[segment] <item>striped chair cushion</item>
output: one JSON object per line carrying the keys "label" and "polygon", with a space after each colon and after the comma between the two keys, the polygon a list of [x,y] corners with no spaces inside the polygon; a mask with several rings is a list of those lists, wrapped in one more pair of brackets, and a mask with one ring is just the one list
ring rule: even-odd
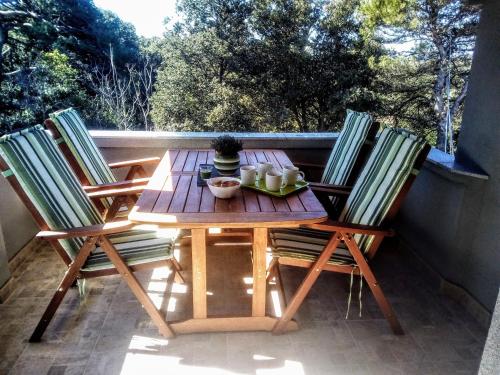
{"label": "striped chair cushion", "polygon": [[[368,161],[356,183],[340,216],[340,221],[358,224],[375,225],[380,225],[400,191],[404,183],[412,172],[415,161],[426,142],[410,134],[390,129],[384,129]],[[273,255],[314,260],[323,249],[331,234],[322,230],[302,229],[274,229],[270,231],[271,243]],[[347,264],[354,261],[346,248],[342,246],[337,249],[329,263],[342,264]],[[363,235],[356,235],[355,238],[361,250],[366,253],[373,240],[373,236]]]}
{"label": "striped chair cushion", "polygon": [[65,110],[53,113],[50,116],[61,135],[64,141],[68,146],[88,180],[93,185],[111,183],[116,182],[116,179],[97,146],[90,135],[86,127],[84,122],[75,109],[70,108]]}
{"label": "striped chair cushion", "polygon": [[367,113],[356,112],[348,109],[344,125],[333,148],[329,158],[322,177],[321,182],[324,183],[339,185],[346,185],[362,147],[365,142],[370,130],[373,120],[372,116]]}
{"label": "striped chair cushion", "polygon": [[[24,191],[39,213],[51,230],[59,230],[103,223],[101,216],[84,191],[76,177],[53,140],[44,130],[42,126],[38,125],[32,128],[0,138],[0,154],[16,177]],[[150,260],[150,257],[170,257],[172,253],[172,245],[177,231],[127,231],[110,237],[127,259],[133,262]],[[79,238],[60,240],[61,245],[71,258],[75,257],[83,243],[83,239]],[[106,262],[95,259],[92,264]],[[96,251],[96,258],[100,251]]]}
{"label": "striped chair cushion", "polygon": [[[386,127],[382,132],[372,153],[354,186],[339,219],[341,221],[358,224],[372,225],[376,226],[382,223],[404,184],[413,170],[416,159],[426,144],[425,140],[421,139],[410,133],[392,129]],[[375,236],[357,235],[355,237],[361,250],[366,253]]]}
{"label": "striped chair cushion", "polygon": [[[285,257],[315,261],[323,250],[329,239],[331,234],[327,232],[303,228],[293,229],[283,229],[274,229],[270,231],[271,246],[272,252],[274,257]],[[355,262],[347,248],[341,243],[329,260],[329,264],[343,265],[354,264]]]}
{"label": "striped chair cushion", "polygon": [[[153,261],[167,260],[173,257],[173,249],[175,241],[178,235],[178,230],[174,229],[163,229],[165,230],[145,231],[141,231],[133,230],[108,236],[108,238],[115,246],[117,250],[128,265],[136,265]],[[93,271],[114,268],[114,266],[101,248],[97,247],[88,258],[83,268],[86,271]]]}

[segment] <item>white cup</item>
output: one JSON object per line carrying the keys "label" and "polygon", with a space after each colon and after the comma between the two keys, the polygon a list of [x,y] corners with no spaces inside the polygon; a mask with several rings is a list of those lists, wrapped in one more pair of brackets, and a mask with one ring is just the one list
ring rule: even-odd
{"label": "white cup", "polygon": [[254,185],[256,180],[256,167],[252,165],[246,165],[240,167],[240,171],[241,183],[243,185]]}
{"label": "white cup", "polygon": [[272,169],[266,173],[265,181],[266,185],[266,189],[270,191],[279,191],[283,186],[283,174],[278,171],[274,169]]}
{"label": "white cup", "polygon": [[302,180],[305,178],[305,174],[296,167],[292,165],[287,165],[283,167],[283,180],[285,185],[289,185],[294,186],[297,182]]}
{"label": "white cup", "polygon": [[266,162],[259,162],[257,165],[257,171],[258,179],[260,180],[265,179],[266,173],[272,169],[273,167],[274,166],[270,163]]}

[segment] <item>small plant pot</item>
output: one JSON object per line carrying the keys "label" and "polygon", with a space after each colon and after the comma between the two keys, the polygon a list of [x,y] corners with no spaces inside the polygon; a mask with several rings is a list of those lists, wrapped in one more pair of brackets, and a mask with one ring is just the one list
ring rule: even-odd
{"label": "small plant pot", "polygon": [[220,175],[227,176],[234,175],[237,171],[240,165],[240,159],[239,154],[231,155],[224,155],[216,153],[214,157],[214,165]]}

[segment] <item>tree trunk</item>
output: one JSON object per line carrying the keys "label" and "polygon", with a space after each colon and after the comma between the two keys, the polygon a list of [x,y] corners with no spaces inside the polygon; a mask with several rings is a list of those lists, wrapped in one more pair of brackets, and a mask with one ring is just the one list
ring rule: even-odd
{"label": "tree trunk", "polygon": [[440,59],[437,66],[439,66],[435,85],[433,90],[434,100],[434,111],[436,119],[437,131],[437,142],[436,147],[444,152],[446,140],[446,119],[445,96],[446,78],[448,73],[446,67],[447,63],[445,59]]}
{"label": "tree trunk", "polygon": [[8,35],[8,31],[0,22],[0,83],[2,82],[4,77],[3,70],[3,60],[4,62],[3,53],[3,48],[6,42],[7,42]]}

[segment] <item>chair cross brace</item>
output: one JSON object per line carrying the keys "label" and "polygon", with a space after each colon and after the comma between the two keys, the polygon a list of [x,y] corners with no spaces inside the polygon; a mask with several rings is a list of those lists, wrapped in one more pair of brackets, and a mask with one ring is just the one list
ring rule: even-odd
{"label": "chair cross brace", "polygon": [[[330,258],[337,248],[341,241],[345,243],[360,270],[360,272],[365,279],[386,319],[387,319],[392,329],[395,334],[403,334],[402,328],[389,302],[385,296],[381,288],[362,253],[353,237],[353,233],[341,231],[336,231],[331,237],[324,249],[316,260],[309,269],[308,273],[293,296],[280,319],[275,325],[273,329],[273,334],[281,334],[285,332],[287,324],[293,317],[303,302],[312,287],[327,264]],[[271,266],[278,269],[276,270],[269,269],[269,274],[279,273],[279,262],[273,262]]]}
{"label": "chair cross brace", "polygon": [[[123,259],[111,241],[104,235],[88,237],[85,241],[74,260],[70,263],[66,272],[50,302],[30,338],[29,342],[39,342],[43,334],[61,303],[68,290],[75,281],[80,276],[80,271],[94,248],[99,244],[118,272],[124,279],[131,290],[137,299],[143,306],[148,314],[156,325],[162,335],[168,338],[174,338],[175,334],[166,321],[164,315],[156,307],[144,289],[135,276],[133,272]],[[169,259],[167,262],[171,267],[175,274],[175,279],[179,282],[184,282],[179,272],[180,267],[176,260]],[[56,239],[52,239],[48,242],[56,242]]]}

